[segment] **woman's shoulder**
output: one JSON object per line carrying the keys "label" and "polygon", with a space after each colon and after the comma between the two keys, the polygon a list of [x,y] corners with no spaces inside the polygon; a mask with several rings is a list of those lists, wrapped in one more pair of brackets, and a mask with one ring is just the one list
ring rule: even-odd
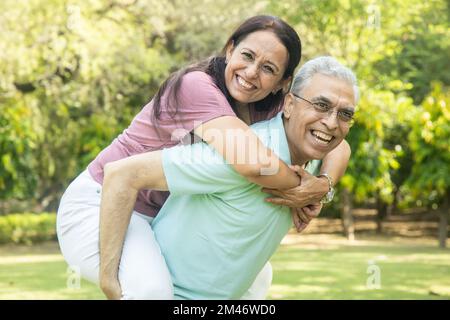
{"label": "woman's shoulder", "polygon": [[204,71],[196,70],[197,71],[192,71],[185,74],[182,78],[183,85],[187,85],[188,86],[190,85],[197,86],[200,84],[215,85],[214,79]]}
{"label": "woman's shoulder", "polygon": [[185,74],[182,78],[182,82],[180,88],[180,93],[179,97],[182,99],[186,99],[190,101],[196,101],[200,99],[202,101],[206,100],[208,101],[212,99],[216,103],[220,102],[227,103],[224,94],[216,84],[214,80],[211,76],[206,73],[202,71],[193,71]]}

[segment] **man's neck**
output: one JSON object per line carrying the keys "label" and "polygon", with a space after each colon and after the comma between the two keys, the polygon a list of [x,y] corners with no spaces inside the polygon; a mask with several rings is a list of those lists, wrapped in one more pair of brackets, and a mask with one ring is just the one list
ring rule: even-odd
{"label": "man's neck", "polygon": [[[288,146],[291,159],[291,163],[294,165],[297,165],[302,167],[307,164],[307,162],[311,160],[312,159],[308,159],[301,154],[301,150],[297,150],[295,146],[289,141],[288,136],[287,138]],[[283,128],[284,130],[286,120],[283,115],[282,117],[283,121]]]}

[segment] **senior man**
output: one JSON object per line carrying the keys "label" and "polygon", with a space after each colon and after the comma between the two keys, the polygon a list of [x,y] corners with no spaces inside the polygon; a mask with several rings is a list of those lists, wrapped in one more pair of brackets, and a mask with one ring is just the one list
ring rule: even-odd
{"label": "senior man", "polygon": [[[292,225],[290,209],[264,201],[267,196],[258,185],[250,182],[237,173],[220,155],[205,143],[197,143],[138,155],[111,163],[106,166],[102,197],[101,217],[107,217],[109,212],[115,212],[114,216],[118,216],[117,207],[124,211],[118,214],[129,219],[138,190],[144,189],[169,190],[170,196],[158,215],[151,223],[153,231],[172,278],[175,298],[184,299],[238,299],[243,297],[277,248]],[[294,79],[292,87],[284,102],[283,110],[273,119],[255,124],[251,127],[265,145],[270,147],[285,163],[304,167],[311,173],[316,173],[321,159],[341,142],[349,132],[358,98],[358,90],[355,74],[331,57],[320,57],[310,61],[304,65]],[[100,247],[103,259],[100,268],[100,282],[104,291],[120,289],[117,273],[109,273],[108,265],[117,266],[121,251],[102,248],[108,242],[101,238]],[[332,195],[331,181],[328,200]]]}

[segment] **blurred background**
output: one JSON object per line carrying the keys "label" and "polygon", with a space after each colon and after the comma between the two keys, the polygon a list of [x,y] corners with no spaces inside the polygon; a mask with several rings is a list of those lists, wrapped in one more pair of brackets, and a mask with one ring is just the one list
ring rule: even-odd
{"label": "blurred background", "polygon": [[348,135],[352,156],[348,170],[338,187],[335,199],[301,235],[290,232],[273,258],[274,279],[269,299],[450,299],[450,251],[446,247],[450,214],[450,32],[449,27],[450,1],[442,0],[338,0],[334,1],[290,0],[279,1],[201,0],[196,1],[162,0],[1,0],[0,5],[0,299],[103,299],[102,293],[96,287],[78,279],[74,270],[68,269],[59,252],[55,234],[55,214],[60,197],[68,185],[131,121],[170,73],[190,63],[219,52],[230,34],[244,19],[257,14],[279,15],[294,27],[302,39],[303,55],[301,64],[319,55],[332,55],[355,71],[360,82],[361,96],[355,124]]}

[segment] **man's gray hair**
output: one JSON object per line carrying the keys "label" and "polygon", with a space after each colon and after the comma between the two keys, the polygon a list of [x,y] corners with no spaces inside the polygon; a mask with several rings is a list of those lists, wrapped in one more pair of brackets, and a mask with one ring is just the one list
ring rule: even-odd
{"label": "man's gray hair", "polygon": [[344,66],[331,56],[321,56],[308,61],[301,67],[295,76],[290,91],[294,93],[301,93],[314,75],[318,73],[329,76],[335,77],[345,81],[353,86],[355,99],[355,103],[357,103],[359,99],[359,90],[355,74],[348,68]]}

